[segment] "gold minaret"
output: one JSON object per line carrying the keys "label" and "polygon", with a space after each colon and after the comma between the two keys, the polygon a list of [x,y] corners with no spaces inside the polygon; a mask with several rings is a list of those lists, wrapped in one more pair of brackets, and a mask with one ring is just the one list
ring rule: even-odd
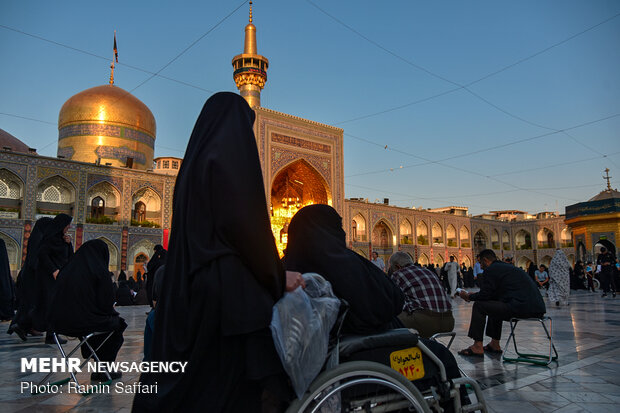
{"label": "gold minaret", "polygon": [[264,86],[267,79],[268,59],[261,55],[257,54],[256,33],[256,28],[252,23],[252,1],[250,1],[249,23],[245,27],[245,32],[244,53],[234,57],[232,63],[234,70],[233,77],[242,97],[244,97],[251,107],[260,106],[260,94]]}

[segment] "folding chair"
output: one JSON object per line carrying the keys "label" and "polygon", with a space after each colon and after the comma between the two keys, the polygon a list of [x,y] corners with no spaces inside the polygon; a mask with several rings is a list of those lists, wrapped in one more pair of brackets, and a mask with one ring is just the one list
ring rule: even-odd
{"label": "folding chair", "polygon": [[[80,386],[74,371],[69,368],[69,359],[74,353],[80,349],[82,345],[86,345],[90,351],[90,355],[86,358],[79,367],[80,371],[92,357],[98,364],[100,360],[96,353],[103,345],[114,333],[114,331],[109,332],[94,332],[82,337],[79,343],[67,354],[61,344],[56,332],[52,333],[53,337],[60,352],[71,377],[55,382],[49,384],[51,385],[61,385],[73,380],[79,390]],[[91,337],[105,335],[105,337],[101,343],[94,349],[88,341]],[[103,385],[112,383],[112,379],[108,371],[104,371],[107,381],[100,383]],[[39,385],[43,385],[55,372],[49,372],[39,383]],[[85,396],[91,393],[92,389],[82,394]]]}
{"label": "folding chair", "polygon": [[[504,348],[504,352],[502,357],[504,362],[526,362],[538,365],[549,365],[552,361],[556,361],[558,358],[558,354],[553,342],[553,329],[552,318],[548,316],[545,316],[540,318],[511,318],[510,323],[511,331]],[[540,354],[522,353],[518,351],[515,330],[519,321],[526,322],[537,322],[541,324],[544,330],[549,343],[549,350],[548,354]],[[507,355],[509,346],[511,340],[517,357],[511,357]],[[549,321],[549,329],[547,329],[546,322]]]}

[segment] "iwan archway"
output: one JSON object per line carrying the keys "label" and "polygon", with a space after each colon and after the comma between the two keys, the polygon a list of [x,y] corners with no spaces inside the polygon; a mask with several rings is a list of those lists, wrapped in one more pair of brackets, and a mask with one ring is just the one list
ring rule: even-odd
{"label": "iwan archway", "polygon": [[305,206],[313,204],[323,204],[332,205],[332,198],[331,191],[326,181],[317,170],[304,160],[300,159],[284,167],[275,177],[271,186],[271,197],[270,210],[272,231],[276,240],[276,244],[281,255],[286,247],[288,236],[288,225],[291,219],[298,210]]}

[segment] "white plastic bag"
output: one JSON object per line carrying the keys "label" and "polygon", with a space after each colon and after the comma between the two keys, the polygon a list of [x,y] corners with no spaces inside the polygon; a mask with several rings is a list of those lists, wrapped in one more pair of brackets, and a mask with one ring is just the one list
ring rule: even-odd
{"label": "white plastic bag", "polygon": [[321,369],[327,356],[329,333],[337,318],[340,304],[340,300],[336,298],[329,282],[319,275],[314,273],[303,274],[306,285],[305,290],[300,287],[290,293],[285,293],[284,297],[279,300],[273,308],[272,320],[270,326],[275,346],[284,368],[290,378],[297,397],[301,398]]}

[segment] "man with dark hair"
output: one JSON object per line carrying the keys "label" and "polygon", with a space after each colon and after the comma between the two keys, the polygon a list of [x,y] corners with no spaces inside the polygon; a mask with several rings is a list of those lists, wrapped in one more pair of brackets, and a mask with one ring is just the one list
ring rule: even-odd
{"label": "man with dark hair", "polygon": [[[459,291],[459,296],[468,302],[474,300],[468,336],[474,340],[474,345],[458,352],[462,356],[483,356],[485,351],[491,353],[501,353],[500,340],[503,320],[508,320],[513,317],[525,318],[536,317],[542,317],[546,311],[544,302],[534,282],[523,270],[510,264],[498,260],[494,252],[490,248],[480,252],[479,259],[484,272],[485,280],[478,293],[469,293],[463,290]],[[483,347],[483,335],[486,324],[486,335],[492,339],[487,345]]]}

